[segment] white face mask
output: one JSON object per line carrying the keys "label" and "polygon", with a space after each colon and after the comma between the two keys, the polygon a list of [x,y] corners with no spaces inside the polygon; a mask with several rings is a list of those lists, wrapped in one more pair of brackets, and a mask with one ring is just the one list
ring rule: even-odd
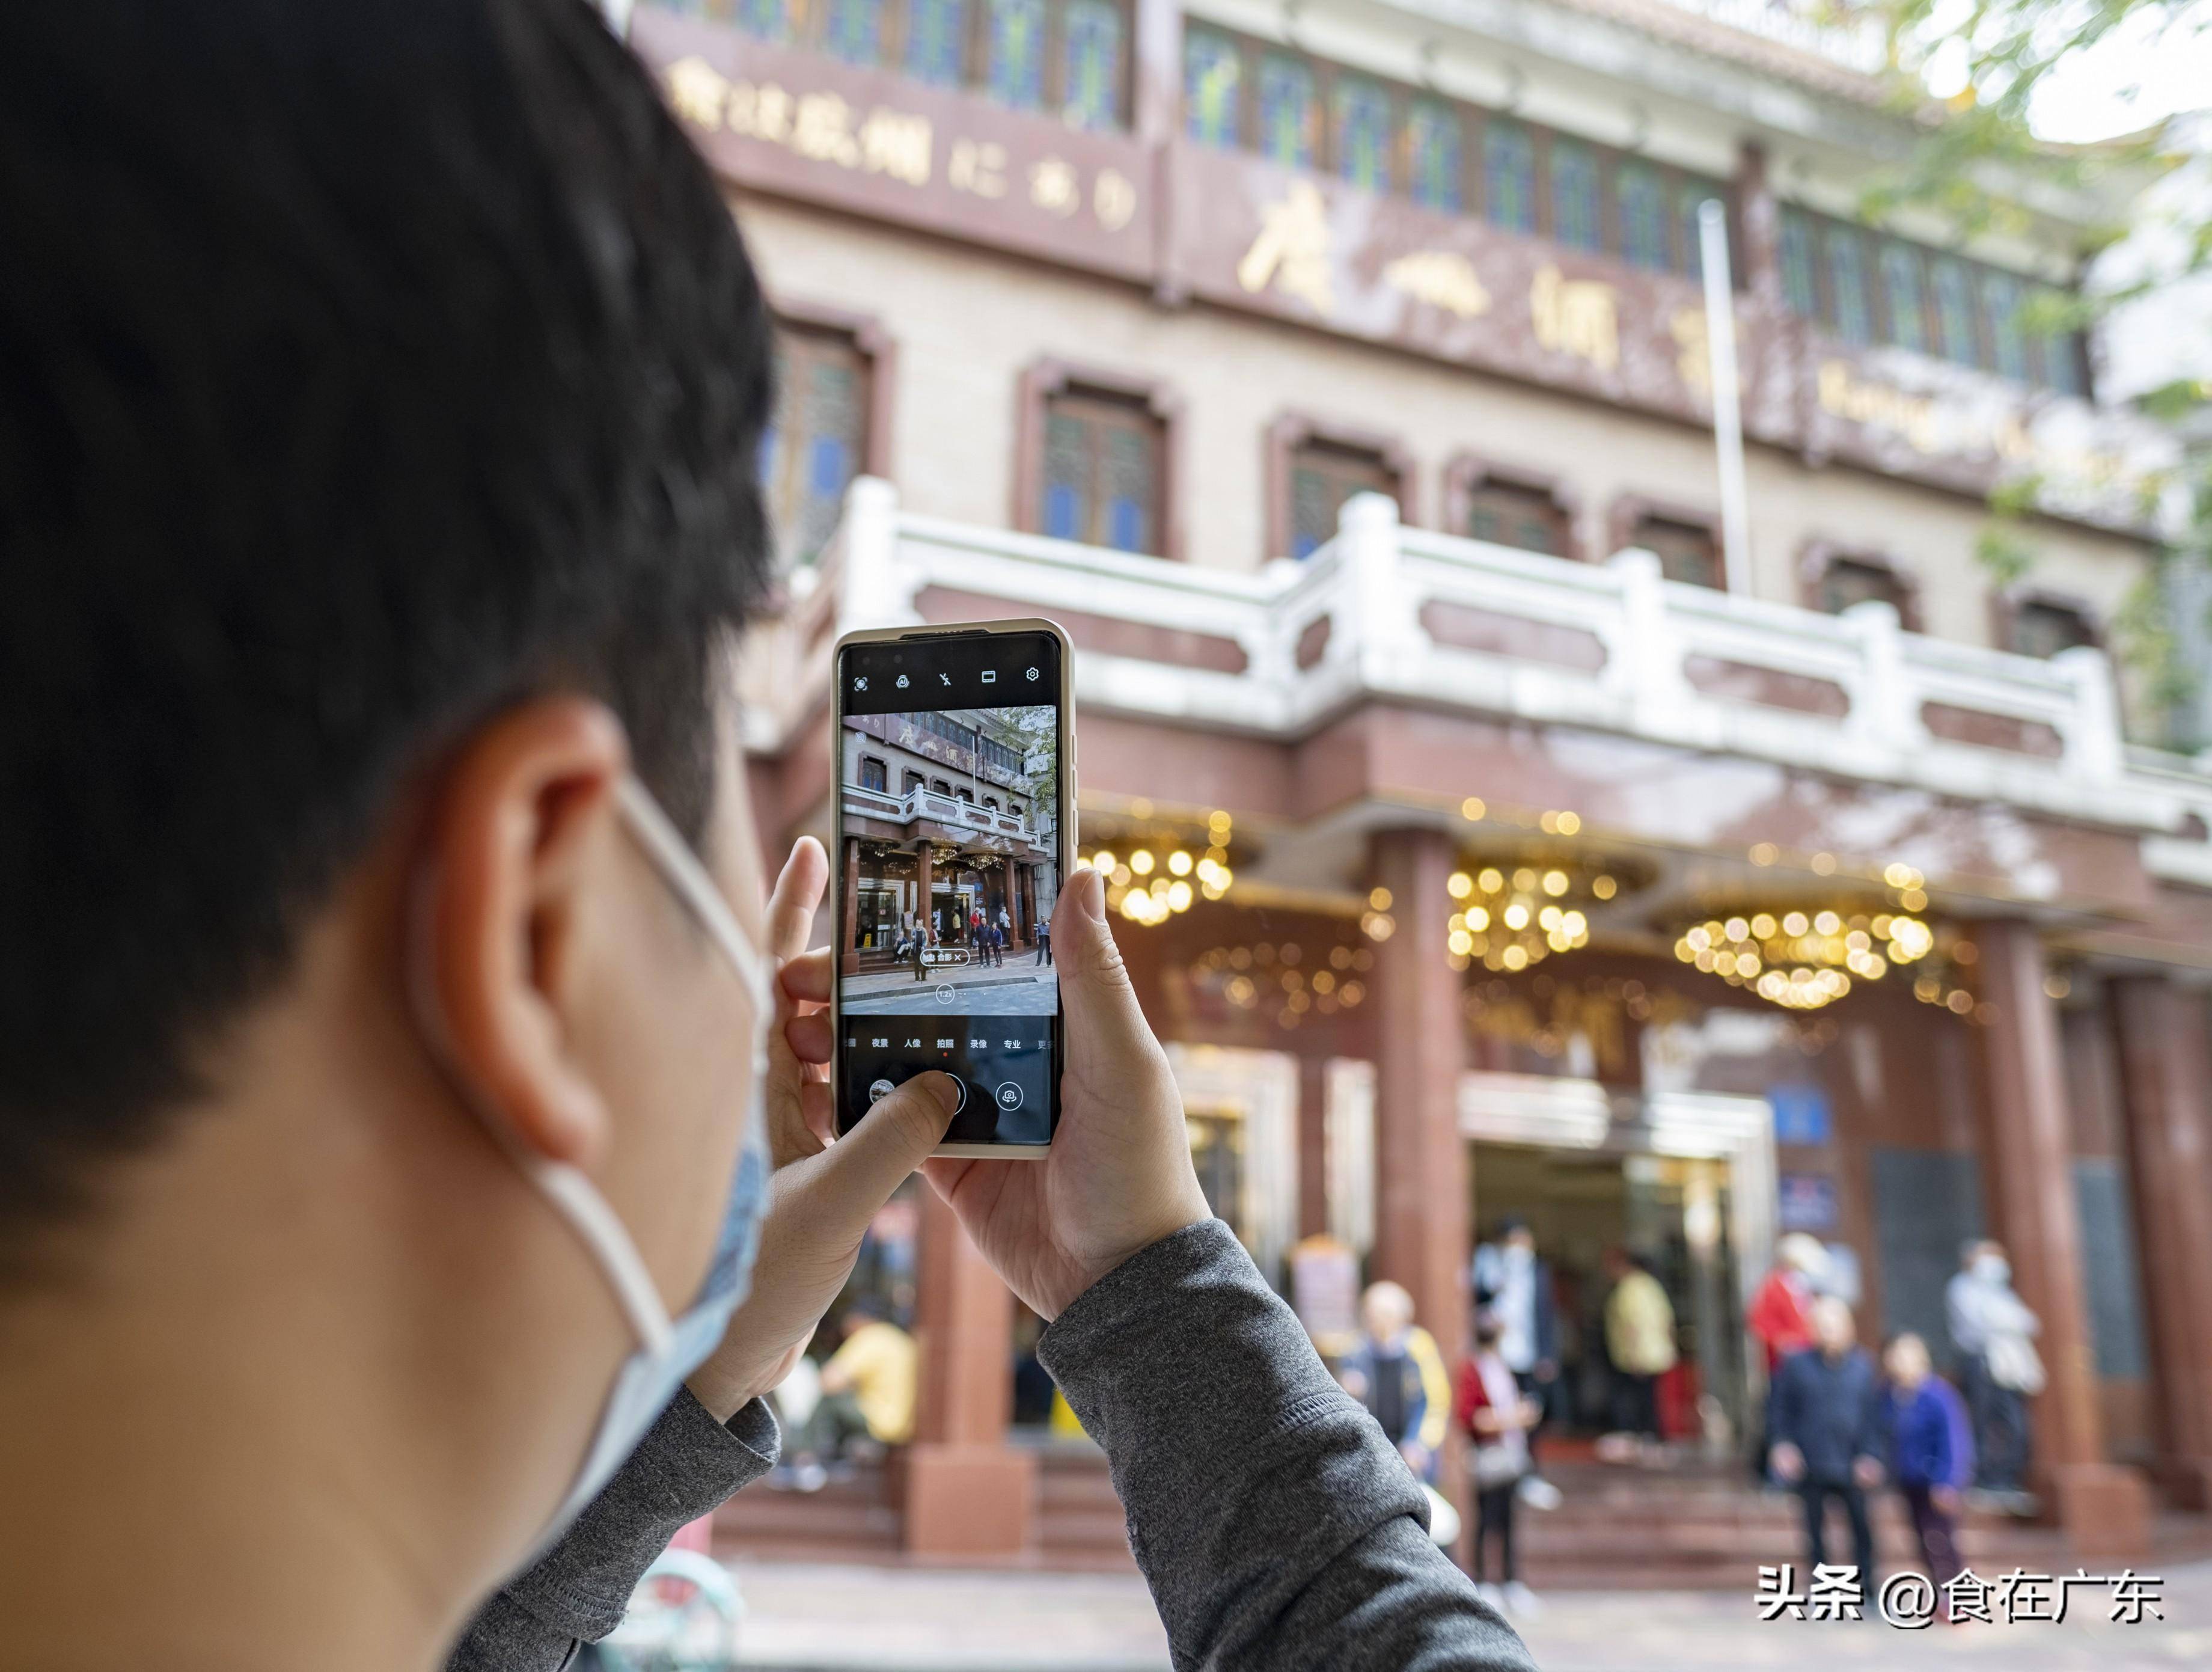
{"label": "white face mask", "polygon": [[[583,1242],[614,1292],[637,1343],[616,1375],[591,1444],[569,1491],[542,1533],[540,1548],[559,1536],[625,1461],[677,1394],[685,1378],[714,1352],[747,1292],[768,1199],[771,1170],[763,1108],[773,1006],[769,964],[735,918],[699,860],[641,784],[626,776],[617,787],[616,806],[627,831],[732,968],[752,1004],[752,1085],[736,1164],[715,1251],[699,1290],[684,1316],[672,1320],[634,1240],[600,1192],[580,1169],[522,1149],[502,1121],[487,1122],[526,1176]],[[429,983],[417,980],[416,1004],[425,1026],[441,1046],[447,1036]]]}
{"label": "white face mask", "polygon": [[1977,1257],[1973,1264],[1974,1274],[1985,1283],[1994,1286],[2002,1286],[2008,1283],[2010,1274],[2009,1262],[2002,1256],[1984,1255]]}

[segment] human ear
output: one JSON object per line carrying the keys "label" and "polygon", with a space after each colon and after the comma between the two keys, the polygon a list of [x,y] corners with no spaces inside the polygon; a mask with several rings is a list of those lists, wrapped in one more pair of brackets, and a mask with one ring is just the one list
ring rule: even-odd
{"label": "human ear", "polygon": [[572,1050],[560,996],[583,933],[590,882],[621,842],[613,792],[629,766],[627,740],[620,723],[601,704],[575,697],[546,697],[514,707],[472,734],[445,765],[431,790],[417,867],[413,958],[416,1005],[445,1067],[483,1117],[526,1152],[589,1170],[609,1141],[609,1111]]}

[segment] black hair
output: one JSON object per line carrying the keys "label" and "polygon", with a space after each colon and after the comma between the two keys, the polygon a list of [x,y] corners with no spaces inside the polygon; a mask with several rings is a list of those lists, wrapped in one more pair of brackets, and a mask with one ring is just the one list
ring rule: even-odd
{"label": "black hair", "polygon": [[0,21],[0,536],[9,582],[0,651],[0,1256],[36,1221],[83,1199],[99,1161],[159,1136],[165,1112],[197,1092],[222,1029],[286,972],[300,929],[371,840],[397,789],[473,724],[532,692],[572,690],[604,698],[626,723],[639,772],[695,837],[712,800],[714,661],[763,587],[766,541],[754,465],[769,399],[771,343],[761,293],[725,203],[640,66],[582,0],[71,0],[9,9]]}

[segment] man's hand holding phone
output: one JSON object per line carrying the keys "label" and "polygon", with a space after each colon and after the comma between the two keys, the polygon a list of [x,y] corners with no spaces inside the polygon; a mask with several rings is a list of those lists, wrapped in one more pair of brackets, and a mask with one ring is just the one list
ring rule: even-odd
{"label": "man's hand holding phone", "polygon": [[1167,1058],[1146,1019],[1106,919],[1103,879],[1089,866],[1077,866],[1061,891],[1051,920],[1050,939],[1059,969],[1066,1051],[1060,1123],[1042,1161],[935,1158],[923,1168],[931,1185],[951,1205],[974,1243],[1021,1299],[1048,1322],[1098,1280],[1146,1247],[1211,1216],[1192,1165],[1182,1103]]}
{"label": "man's hand holding phone", "polygon": [[826,1012],[831,970],[826,951],[800,953],[826,886],[830,866],[819,842],[805,836],[795,844],[773,891],[767,915],[769,951],[777,964],[777,1025],[773,1029],[763,1106],[775,1172],[750,1294],[735,1314],[717,1353],[688,1380],[696,1398],[720,1421],[775,1387],[790,1370],[852,1270],[872,1216],[941,1140],[957,1104],[957,1091],[949,1077],[937,1072],[918,1075],[877,1104],[860,1123],[835,1144],[827,1141],[834,1119],[827,1071],[834,1043]]}

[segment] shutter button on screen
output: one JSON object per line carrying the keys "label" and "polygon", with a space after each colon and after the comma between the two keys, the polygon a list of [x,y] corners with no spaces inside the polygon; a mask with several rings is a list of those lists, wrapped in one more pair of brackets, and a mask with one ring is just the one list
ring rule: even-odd
{"label": "shutter button on screen", "polygon": [[996,1103],[1001,1110],[1011,1111],[1018,1110],[1022,1106],[1024,1094],[1020,1085],[1010,1080],[999,1085],[994,1094]]}

